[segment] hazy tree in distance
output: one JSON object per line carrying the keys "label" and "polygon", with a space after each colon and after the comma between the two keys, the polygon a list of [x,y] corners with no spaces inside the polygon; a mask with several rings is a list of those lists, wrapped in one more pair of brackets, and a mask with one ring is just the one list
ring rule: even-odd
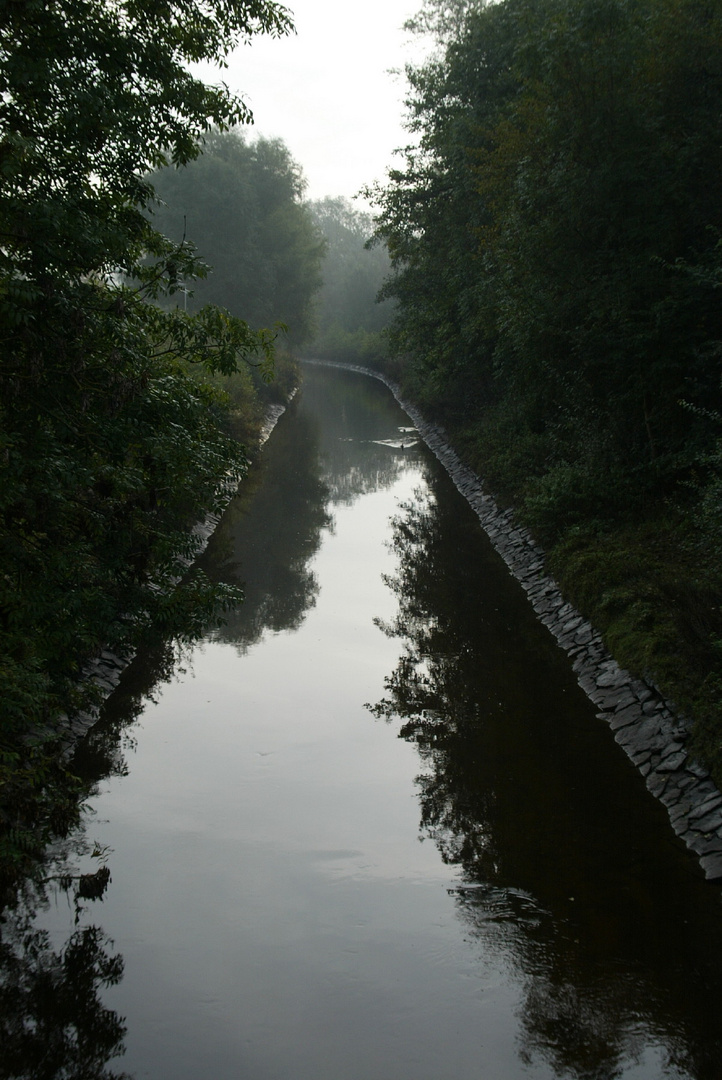
{"label": "hazy tree in distance", "polygon": [[385,352],[380,332],[385,329],[391,316],[391,304],[378,302],[379,293],[390,265],[386,248],[381,244],[368,247],[368,241],[373,236],[374,223],[371,215],[355,208],[347,199],[330,197],[310,203],[310,210],[329,247],[323,265],[323,280],[318,303],[318,331],[309,349],[317,356],[365,362],[378,360]]}
{"label": "hazy tree in distance", "polygon": [[312,301],[321,283],[320,266],[325,244],[302,198],[305,184],[301,168],[280,139],[247,141],[239,130],[228,132],[214,131],[205,137],[202,154],[183,170],[170,166],[152,175],[151,181],[162,203],[153,209],[153,225],[177,243],[186,238],[211,267],[207,278],[194,284],[189,311],[211,301],[254,325],[270,327],[280,322],[287,326],[290,346],[297,347],[309,338],[312,328]]}

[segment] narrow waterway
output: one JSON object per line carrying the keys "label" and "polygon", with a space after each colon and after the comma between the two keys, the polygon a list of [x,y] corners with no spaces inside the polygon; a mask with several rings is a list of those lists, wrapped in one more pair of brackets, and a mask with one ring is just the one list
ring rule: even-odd
{"label": "narrow waterway", "polygon": [[302,390],[280,422],[203,558],[206,573],[245,584],[246,602],[224,626],[178,658],[167,648],[137,660],[74,760],[78,774],[98,781],[83,833],[57,846],[67,878],[17,914],[15,950],[30,987],[38,971],[57,971],[41,1015],[67,1071],[27,1070],[22,1076],[101,1078],[122,1073],[151,1080],[646,1080],[717,1080],[722,1074],[722,908],[719,888],[708,884],[577,684],[566,659],[533,613],[467,506],[382,384],[354,373],[307,366]]}

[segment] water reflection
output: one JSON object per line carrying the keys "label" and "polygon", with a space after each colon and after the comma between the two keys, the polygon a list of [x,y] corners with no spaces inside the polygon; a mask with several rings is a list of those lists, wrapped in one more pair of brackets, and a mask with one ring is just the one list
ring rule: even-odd
{"label": "water reflection", "polygon": [[722,992],[719,894],[714,890],[700,893],[700,881],[674,847],[667,828],[643,829],[658,813],[633,770],[620,769],[613,744],[582,699],[558,650],[530,618],[522,596],[509,589],[504,568],[480,547],[473,517],[446,483],[403,507],[394,524],[393,546],[399,560],[398,574],[388,582],[398,598],[398,617],[381,629],[403,646],[397,666],[386,682],[386,697],[372,707],[375,715],[400,724],[400,737],[416,744],[424,769],[418,780],[422,834],[434,839],[444,862],[460,867],[461,885],[453,892],[458,915],[485,956],[493,954],[513,968],[524,987],[518,1055],[525,1066],[546,1062],[556,1076],[606,1080],[621,1076],[718,1078],[722,1047],[715,1011]]}
{"label": "water reflection", "polygon": [[308,564],[319,548],[322,530],[332,528],[332,519],[327,509],[329,490],[320,474],[318,424],[299,404],[293,404],[293,424],[285,417],[280,421],[259,462],[224,516],[202,560],[203,569],[214,579],[241,585],[244,591],[244,603],[226,616],[225,624],[214,634],[218,640],[236,643],[242,653],[260,640],[266,630],[273,632],[296,629],[315,602],[319,584]]}
{"label": "water reflection", "polygon": [[25,882],[12,904],[2,912],[0,950],[0,1077],[28,1080],[123,1080],[127,1074],[107,1068],[108,1062],[123,1054],[126,1029],[122,1018],[102,1002],[102,991],[120,981],[123,971],[123,958],[114,952],[112,943],[98,926],[90,924],[76,929],[61,948],[54,948],[48,931],[36,927],[37,914],[52,902],[73,905],[76,926],[86,913],[89,902],[101,900],[111,877],[107,865],[81,875],[72,866],[79,844],[75,836],[71,854],[62,844],[47,857],[43,868],[48,877]]}
{"label": "water reflection", "polygon": [[[389,409],[390,397],[388,390],[380,381],[350,372],[306,364],[304,368],[304,381],[302,405],[311,415],[324,417],[319,433],[322,472],[331,504],[350,505],[362,495],[391,487],[412,462],[418,460],[418,440],[414,429],[398,422],[404,418],[397,408]],[[363,453],[359,454],[359,444],[363,444]]]}
{"label": "water reflection", "polygon": [[[333,505],[347,505],[366,492],[389,486],[406,466],[406,448],[413,440],[408,432],[393,443],[397,430],[379,410],[379,387],[355,378],[361,391],[353,402],[325,373],[310,371],[303,394],[275,431],[260,460],[225,515],[202,561],[205,572],[216,579],[243,585],[246,601],[211,638],[235,644],[243,654],[270,633],[297,629],[315,603],[319,586],[311,564],[324,531],[333,531]],[[94,921],[93,905],[103,900],[112,879],[112,853],[100,850],[89,838],[93,817],[77,809],[68,818],[81,823],[55,839],[30,877],[6,894],[9,901],[0,916],[0,1078],[119,1080],[127,1074],[113,1071],[108,1063],[124,1053],[125,1024],[121,1017],[102,1003],[104,990],[121,982],[124,960]],[[126,672],[98,722],[77,746],[67,767],[80,784],[78,789],[48,793],[59,805],[69,800],[96,801],[103,781],[128,775],[128,754],[135,750],[134,724],[184,665],[192,665],[192,650],[170,641],[152,641]],[[53,906],[71,910],[75,929],[64,941],[41,928],[43,913]],[[321,403],[330,423],[321,427],[317,413]],[[357,437],[367,445],[363,464],[359,459]]]}
{"label": "water reflection", "polygon": [[281,420],[251,477],[246,481],[221,522],[200,564],[211,578],[243,586],[245,603],[227,616],[224,625],[213,635],[217,640],[235,643],[243,654],[269,631],[273,633],[297,629],[316,601],[319,583],[309,564],[319,548],[323,531],[333,531],[333,505],[349,505],[364,494],[390,487],[409,464],[417,444],[412,429],[402,431],[390,421],[387,389],[375,380],[305,364],[302,392]]}
{"label": "water reflection", "polygon": [[[430,457],[410,444],[413,437],[381,383],[311,367],[301,396],[281,421],[252,476],[222,524],[204,560],[207,573],[246,585],[246,604],[194,655],[205,676],[168,685],[195,658],[162,641],[139,657],[69,765],[88,799],[107,787],[110,853],[95,845],[91,823],[56,843],[0,924],[0,1076],[105,1080],[124,1043],[125,1014],[129,1015],[128,1062],[144,1076],[371,1078],[570,1077],[580,1080],[717,1080],[722,1049],[717,1012],[722,986],[719,892],[705,885],[577,686],[568,666],[483,538],[475,518]],[[392,545],[399,569],[389,581],[398,611],[375,632],[369,617],[394,605],[379,586],[379,548],[394,497],[387,490],[408,468],[404,499],[418,479],[419,491],[396,515]],[[405,788],[416,756],[360,708],[390,668],[384,698],[373,708],[418,751],[421,831],[435,846],[414,844],[416,813]],[[136,721],[145,708],[149,715],[137,760],[126,781],[106,786],[104,777],[125,778]],[[119,987],[124,962],[96,924],[99,910],[126,954],[128,974]],[[62,907],[53,936],[39,929],[45,907]],[[348,610],[359,596],[341,587],[356,575],[364,615]],[[374,543],[357,543],[372,519]]]}

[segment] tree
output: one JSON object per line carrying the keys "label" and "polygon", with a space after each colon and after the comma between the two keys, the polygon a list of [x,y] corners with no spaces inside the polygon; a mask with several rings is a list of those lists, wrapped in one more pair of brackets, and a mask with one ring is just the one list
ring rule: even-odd
{"label": "tree", "polygon": [[374,231],[373,216],[354,208],[347,199],[330,197],[310,203],[310,211],[328,246],[323,266],[323,283],[319,294],[318,311],[318,331],[309,349],[316,356],[365,362],[378,360],[384,351],[380,335],[389,323],[391,304],[379,302],[378,295],[389,268],[388,253],[383,245],[368,245]]}
{"label": "tree", "polygon": [[180,592],[172,588],[193,550],[187,526],[214,505],[222,477],[239,478],[245,465],[242,450],[220,432],[222,400],[188,372],[188,364],[228,372],[248,357],[270,360],[272,337],[210,307],[194,316],[163,310],[154,302],[203,270],[188,244],[174,245],[155,231],[146,214],[155,197],[147,174],[168,163],[183,165],[199,155],[205,131],[251,120],[247,107],[223,86],[208,87],[187,72],[188,61],[221,62],[233,44],[259,33],[284,34],[292,27],[286,10],[271,0],[15,0],[0,9],[0,318],[3,326],[0,362],[0,559],[0,691],[3,745],[15,762],[14,734],[77,704],[76,679],[84,659],[105,644],[128,648],[151,621],[196,626],[236,594],[208,587],[198,575]]}
{"label": "tree", "polygon": [[270,326],[278,322],[286,324],[289,344],[295,347],[307,340],[312,330],[312,300],[320,284],[320,265],[325,245],[302,198],[305,182],[301,170],[281,140],[258,139],[249,144],[237,130],[225,133],[215,130],[205,138],[202,155],[185,169],[165,168],[150,178],[162,203],[153,213],[153,225],[179,244],[186,236],[212,268],[208,278],[195,284],[191,307],[208,302],[219,304],[252,324]]}
{"label": "tree", "polygon": [[[376,235],[387,244],[393,270],[381,294],[398,302],[390,333],[391,351],[405,360],[405,377],[421,400],[446,409],[470,411],[489,399],[496,336],[495,279],[484,264],[479,248],[480,238],[493,222],[490,205],[480,194],[476,170],[480,155],[488,145],[490,131],[505,103],[516,93],[518,85],[511,63],[519,25],[506,3],[469,13],[462,35],[447,43],[445,53],[416,68],[409,68],[408,127],[419,143],[406,149],[403,167],[391,171],[388,186],[368,193],[380,211]],[[426,5],[430,9],[445,13],[444,5]]]}
{"label": "tree", "polygon": [[[381,210],[379,233],[389,246],[394,271],[384,291],[400,301],[391,340],[422,394],[493,432],[491,457],[507,462],[505,479],[514,483],[561,468],[553,484],[561,492],[564,476],[584,485],[580,470],[598,478],[626,475],[655,496],[677,480],[707,438],[699,416],[680,406],[681,398],[698,405],[719,399],[719,372],[705,343],[720,339],[719,307],[709,286],[677,271],[678,265],[703,262],[722,228],[717,187],[709,178],[719,174],[722,59],[718,8],[702,0],[606,0],[602,3],[585,0],[507,0],[490,6],[426,4],[426,14],[455,14],[442,35],[444,52],[410,73],[409,126],[421,139],[377,199]],[[594,479],[583,498],[598,501]],[[606,484],[613,497],[623,489]]]}

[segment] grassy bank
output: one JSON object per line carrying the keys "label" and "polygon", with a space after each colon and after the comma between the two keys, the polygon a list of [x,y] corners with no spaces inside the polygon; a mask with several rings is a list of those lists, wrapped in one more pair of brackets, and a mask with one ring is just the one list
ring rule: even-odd
{"label": "grassy bank", "polygon": [[722,575],[712,539],[700,515],[700,502],[685,480],[680,480],[676,491],[664,497],[635,489],[632,476],[581,476],[574,468],[544,470],[544,441],[513,442],[505,431],[492,432],[448,414],[442,417],[460,454],[487,483],[502,505],[513,506],[519,518],[546,548],[546,567],[570,602],[599,630],[609,651],[622,667],[653,685],[685,719],[691,732],[690,747],[722,786]]}

